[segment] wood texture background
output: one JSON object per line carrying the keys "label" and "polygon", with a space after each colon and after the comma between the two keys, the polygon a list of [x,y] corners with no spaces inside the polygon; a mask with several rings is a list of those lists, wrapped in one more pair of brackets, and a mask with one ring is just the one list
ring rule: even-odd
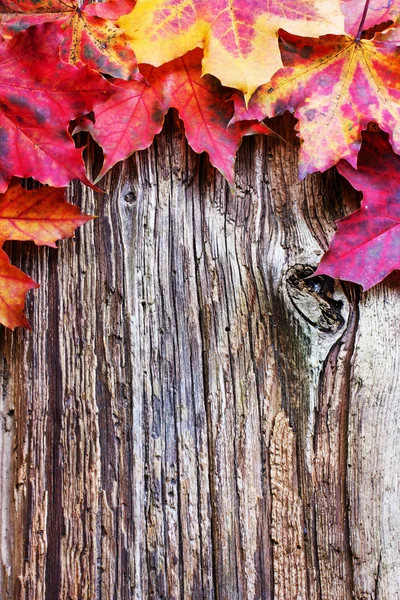
{"label": "wood texture background", "polygon": [[166,127],[153,146],[114,168],[104,181],[105,196],[75,184],[70,189],[70,200],[99,217],[54,250],[19,244],[9,246],[13,261],[43,286],[30,295],[27,310],[34,331],[0,332],[0,594],[1,600],[351,600],[395,600],[400,598],[400,520],[399,367],[400,277],[395,275],[369,293],[325,279],[308,279],[334,231],[333,221],[356,207],[357,198],[333,172],[297,180],[297,148],[290,117],[271,124],[288,140],[286,144],[270,138],[247,139],[239,153],[236,197],[232,197],[222,177],[188,148],[178,118],[170,115]]}

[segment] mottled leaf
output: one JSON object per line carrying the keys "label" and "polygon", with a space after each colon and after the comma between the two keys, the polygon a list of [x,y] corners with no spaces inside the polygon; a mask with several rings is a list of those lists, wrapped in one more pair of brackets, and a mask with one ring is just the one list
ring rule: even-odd
{"label": "mottled leaf", "polygon": [[71,15],[78,8],[78,3],[73,0],[23,0],[19,1],[7,0],[0,0],[0,30],[2,35],[6,37],[11,37],[17,33],[25,30],[29,27],[35,25],[62,20]]}
{"label": "mottled leaf", "polygon": [[69,0],[60,2],[55,0],[26,0],[20,3],[12,2],[4,2],[0,2],[1,26],[1,33],[6,36],[12,36],[15,32],[24,30],[29,26],[52,22],[54,30],[61,28],[63,33],[63,39],[61,45],[61,56],[64,61],[74,65],[87,65],[93,69],[112,76],[127,79],[138,77],[136,57],[123,31],[112,22],[131,9],[134,2],[126,0],[120,3],[119,10],[115,0],[99,5],[89,5],[83,10],[79,8],[77,0]]}
{"label": "mottled leaf", "polygon": [[348,36],[325,36],[318,39],[296,37],[281,31],[281,48],[283,61],[286,67],[278,72],[268,84],[259,88],[249,104],[249,109],[236,97],[236,111],[235,120],[254,118],[260,120],[266,116],[270,117],[282,114],[287,109],[300,120],[296,127],[302,140],[300,156],[300,177],[316,171],[325,171],[343,157],[356,167],[357,154],[361,144],[361,132],[370,121],[375,121],[388,133],[395,149],[400,149],[400,56],[398,47],[394,44],[373,40],[358,40]]}
{"label": "mottled leaf", "polygon": [[363,135],[363,142],[358,159],[357,171],[347,161],[340,161],[337,166],[339,171],[355,188],[363,193],[361,208],[347,217],[337,222],[338,229],[328,251],[323,257],[315,275],[323,274],[361,284],[365,290],[378,283],[392,271],[400,268],[400,157],[393,152],[386,133],[365,131]]}
{"label": "mottled leaf", "polygon": [[255,133],[272,133],[267,127],[254,121],[238,123],[228,128],[229,121],[233,115],[233,103],[226,100],[233,90],[222,87],[217,78],[207,75],[201,78],[201,50],[197,49],[180,58],[158,68],[143,65],[143,73],[150,86],[136,82],[117,82],[118,92],[96,111],[95,124],[87,120],[79,128],[89,130],[98,143],[103,147],[105,158],[100,177],[116,162],[124,159],[135,151],[150,145],[155,134],[161,130],[165,113],[172,107],[176,108],[184,123],[189,144],[197,152],[205,151],[209,154],[211,163],[220,170],[232,186],[233,180],[235,156],[243,136]]}
{"label": "mottled leaf", "polygon": [[17,268],[11,265],[8,257],[4,250],[0,249],[0,323],[11,329],[21,326],[30,329],[29,323],[23,313],[26,292],[33,288],[39,287],[39,285]]}
{"label": "mottled leaf", "polygon": [[73,5],[77,6],[79,4],[73,0],[0,0],[0,14],[1,18],[6,20],[32,14],[43,15],[47,18],[47,15],[68,13]]}
{"label": "mottled leaf", "polygon": [[65,186],[73,179],[78,178],[88,184],[82,159],[82,150],[75,149],[74,143],[67,130],[69,121],[91,111],[112,93],[112,86],[99,75],[87,68],[79,69],[59,61],[58,53],[61,37],[55,35],[50,23],[33,27],[9,40],[0,41],[0,136],[0,191],[4,191],[11,176],[32,177],[44,183],[59,187]]}
{"label": "mottled leaf", "polygon": [[130,80],[138,75],[136,58],[134,52],[129,44],[124,32],[108,20],[101,17],[88,15],[83,12],[76,11],[68,20],[68,26],[63,28],[65,37],[61,46],[61,56],[64,61],[74,65],[85,64],[95,70],[115,77]]}
{"label": "mottled leaf", "polygon": [[[395,21],[400,14],[400,0],[370,0],[365,20],[363,24],[363,29],[365,30],[390,20]],[[357,35],[366,4],[366,0],[342,0],[342,11],[345,16],[345,31],[353,36]]]}
{"label": "mottled leaf", "polygon": [[63,189],[56,189],[49,187],[43,187],[30,191],[23,189],[19,184],[13,183],[4,194],[0,194],[0,243],[6,240],[15,240],[22,241],[29,240],[33,241],[38,245],[47,245],[55,248],[57,240],[73,236],[75,229],[94,217],[81,214],[79,207],[67,203],[64,198],[65,193]]}
{"label": "mottled leaf", "polygon": [[242,90],[248,100],[259,85],[269,80],[282,65],[277,40],[278,28],[284,28],[295,34],[320,35],[326,33],[344,34],[344,19],[341,13],[339,0],[289,0],[284,3],[277,0],[216,0],[212,2],[205,0],[138,0],[132,12],[119,20],[119,24],[127,30],[139,63],[147,63],[158,66],[181,56],[196,47],[204,48],[203,73],[209,73],[219,78],[224,85]]}
{"label": "mottled leaf", "polygon": [[122,16],[131,12],[135,6],[136,0],[109,0],[105,2],[95,2],[86,6],[85,10],[86,14],[101,17],[113,21],[117,21]]}

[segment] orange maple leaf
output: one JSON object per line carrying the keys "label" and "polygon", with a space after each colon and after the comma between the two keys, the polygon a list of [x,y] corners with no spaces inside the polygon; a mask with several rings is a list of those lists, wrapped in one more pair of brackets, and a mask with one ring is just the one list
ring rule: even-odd
{"label": "orange maple leaf", "polygon": [[72,237],[76,228],[95,217],[81,214],[79,207],[67,203],[64,199],[64,190],[50,187],[43,187],[30,191],[25,190],[17,183],[13,182],[4,194],[0,194],[0,244],[6,240],[34,241],[37,246],[45,245],[56,247],[55,242],[60,239]]}
{"label": "orange maple leaf", "polygon": [[38,288],[39,285],[16,267],[11,265],[8,257],[4,250],[0,249],[0,323],[13,330],[17,327],[21,326],[30,329],[30,325],[23,313],[26,292],[33,288]]}
{"label": "orange maple leaf", "polygon": [[118,24],[126,30],[139,63],[147,63],[157,66],[182,56],[196,47],[204,48],[203,72],[216,76],[225,86],[238,88],[248,100],[258,86],[270,80],[273,74],[282,66],[277,40],[278,28],[284,28],[295,34],[304,34],[316,36],[326,33],[344,34],[344,18],[340,11],[340,0],[290,0],[283,2],[276,0],[216,0],[212,2],[205,0],[138,0],[131,13],[120,18]]}
{"label": "orange maple leaf", "polygon": [[[7,240],[32,240],[38,245],[45,245],[56,247],[55,240],[73,236],[75,228],[94,217],[81,214],[79,208],[67,203],[64,199],[64,190],[44,187],[30,191],[24,189],[17,183],[13,182],[4,194],[0,194],[0,246]],[[13,329],[18,326],[30,327],[28,322],[23,313],[26,292],[30,289],[39,287],[39,285],[18,269],[10,264],[7,254],[0,247],[0,322],[7,327]]]}

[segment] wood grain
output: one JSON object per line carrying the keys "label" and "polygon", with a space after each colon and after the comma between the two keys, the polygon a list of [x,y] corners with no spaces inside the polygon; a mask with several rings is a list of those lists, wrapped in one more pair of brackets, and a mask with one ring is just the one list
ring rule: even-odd
{"label": "wood grain", "polygon": [[398,403],[399,391],[399,280],[395,276],[369,293],[323,278],[308,279],[334,231],[333,221],[356,207],[357,198],[333,171],[297,180],[297,148],[291,118],[277,119],[270,125],[288,140],[286,144],[271,138],[247,139],[238,157],[236,194],[233,198],[221,176],[188,148],[177,115],[170,115],[166,127],[151,149],[136,154],[106,175],[103,196],[74,183],[69,190],[69,199],[99,217],[54,251],[25,244],[10,246],[13,262],[42,284],[30,297],[26,308],[34,331],[1,331],[0,458],[0,598],[24,600],[190,600],[394,600],[399,597],[400,558]]}

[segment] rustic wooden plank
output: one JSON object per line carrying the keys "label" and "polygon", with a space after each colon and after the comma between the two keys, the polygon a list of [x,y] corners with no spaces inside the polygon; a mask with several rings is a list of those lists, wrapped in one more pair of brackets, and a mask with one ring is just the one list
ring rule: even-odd
{"label": "rustic wooden plank", "polygon": [[399,567],[397,554],[399,523],[396,496],[399,481],[396,419],[398,294],[395,281],[361,296],[355,286],[341,286],[323,278],[307,280],[333,231],[333,220],[356,205],[356,198],[333,172],[297,180],[297,143],[290,117],[272,123],[287,140],[247,139],[239,155],[236,196],[232,197],[222,177],[189,150],[176,115],[150,149],[115,167],[104,181],[105,196],[73,184],[69,198],[100,218],[86,225],[73,240],[61,242],[59,251],[14,245],[13,261],[43,285],[31,294],[27,309],[34,331],[1,332],[0,470],[1,544],[0,597],[35,600],[184,599],[247,600],[280,598],[310,600],[396,598]]}
{"label": "rustic wooden plank", "polygon": [[293,432],[289,425],[289,421],[284,413],[280,412],[276,417],[272,434],[270,450],[271,470],[272,509],[271,518],[271,535],[274,546],[274,597],[278,600],[294,600],[307,597],[307,569],[304,545],[303,506],[298,494],[296,451]]}
{"label": "rustic wooden plank", "polygon": [[398,499],[399,493],[399,408],[400,386],[398,369],[399,349],[399,289],[400,279],[397,273],[390,276],[384,284],[362,296],[359,307],[360,317],[353,363],[353,373],[350,397],[349,428],[348,489],[350,512],[350,534],[354,568],[354,585],[356,597],[372,599],[399,598],[400,594],[398,583],[399,565],[400,520]]}

